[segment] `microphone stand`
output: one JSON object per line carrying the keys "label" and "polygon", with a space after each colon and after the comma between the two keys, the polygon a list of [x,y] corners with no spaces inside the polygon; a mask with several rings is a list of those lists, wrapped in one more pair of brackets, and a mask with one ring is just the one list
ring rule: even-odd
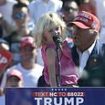
{"label": "microphone stand", "polygon": [[60,62],[59,51],[63,50],[61,49],[62,39],[58,36],[60,35],[55,35],[54,37],[53,35],[53,40],[54,40],[56,47],[56,51],[57,59],[58,65],[57,63],[58,69],[56,73],[56,78],[57,86],[60,87],[61,85],[61,63]]}
{"label": "microphone stand", "polygon": [[60,45],[56,45],[56,52],[57,56],[58,68],[56,76],[57,86],[58,87],[62,86],[61,85],[61,65],[60,61],[59,52],[61,50]]}

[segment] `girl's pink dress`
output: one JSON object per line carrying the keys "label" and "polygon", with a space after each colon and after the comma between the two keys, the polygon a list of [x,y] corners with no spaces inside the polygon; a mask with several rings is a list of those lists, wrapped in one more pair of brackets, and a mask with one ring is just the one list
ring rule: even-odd
{"label": "girl's pink dress", "polygon": [[[63,86],[77,84],[78,77],[77,70],[72,58],[71,51],[68,45],[67,41],[64,41],[63,45],[62,43],[62,50],[60,58],[61,70],[60,69],[61,74],[60,72],[61,76],[61,85]],[[54,45],[43,45],[42,48],[42,56],[44,63],[44,71],[43,69],[44,78],[47,84],[50,85],[49,80],[48,67],[48,65],[47,61],[48,63],[46,56],[46,52],[47,48],[57,49],[56,48],[56,46]],[[56,60],[55,64],[56,62],[56,71],[58,67],[57,65],[58,63]]]}

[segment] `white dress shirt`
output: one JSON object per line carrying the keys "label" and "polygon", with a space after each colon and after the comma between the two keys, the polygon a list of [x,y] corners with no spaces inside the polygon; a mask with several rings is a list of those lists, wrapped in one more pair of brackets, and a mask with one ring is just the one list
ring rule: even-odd
{"label": "white dress shirt", "polygon": [[96,43],[96,40],[89,48],[82,53],[77,49],[78,55],[79,53],[79,75],[81,76],[82,73],[87,63],[88,59],[90,55],[93,50],[94,47]]}

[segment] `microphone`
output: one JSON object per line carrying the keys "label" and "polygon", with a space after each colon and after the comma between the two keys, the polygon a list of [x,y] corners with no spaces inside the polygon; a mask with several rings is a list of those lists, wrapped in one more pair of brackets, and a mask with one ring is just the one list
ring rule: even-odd
{"label": "microphone", "polygon": [[55,35],[53,36],[53,40],[55,43],[57,48],[61,48],[62,40],[62,39],[59,35]]}

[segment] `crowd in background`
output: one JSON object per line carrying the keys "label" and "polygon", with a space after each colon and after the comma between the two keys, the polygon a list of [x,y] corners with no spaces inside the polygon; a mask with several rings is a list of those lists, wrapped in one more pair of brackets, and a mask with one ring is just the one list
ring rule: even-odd
{"label": "crowd in background", "polygon": [[[61,60],[61,70],[62,68],[61,77],[61,81],[62,86],[71,86],[69,87],[78,86],[105,86],[104,80],[105,78],[102,74],[104,74],[103,70],[103,66],[105,62],[104,59],[98,59],[105,56],[104,52],[105,36],[105,0],[48,0],[0,0],[0,53],[4,51],[4,56],[9,59],[4,68],[0,67],[0,85],[1,89],[0,93],[5,95],[5,88],[8,87],[34,87],[32,88],[38,87],[57,86],[56,79],[56,69],[59,69],[59,65],[56,65],[56,52],[52,40],[48,35],[52,34],[57,34],[57,33],[61,34],[61,37],[66,39],[62,45],[61,51],[58,52],[61,58],[57,58]],[[80,57],[79,64],[77,63],[79,69],[87,69],[92,68],[91,66],[95,64],[94,69],[98,68],[101,72],[96,73],[92,71],[88,73],[94,74],[95,79],[91,81],[91,76],[84,71],[82,79],[79,79],[79,85],[77,82],[80,75],[76,69],[73,65],[74,58],[79,58],[74,51],[73,53],[74,57],[73,59],[70,58],[71,56],[73,46],[78,43],[73,42],[75,38],[75,34],[88,34],[88,30],[90,33],[92,38],[90,39],[86,36],[79,39],[84,41],[83,44],[85,45],[84,49],[80,46],[76,46],[81,52],[87,49],[86,46],[90,46],[86,43],[90,43],[93,47],[97,40],[100,44],[99,47],[104,56],[98,57],[96,53],[92,55],[92,60],[90,60],[91,64],[88,68],[84,62],[86,63],[87,55],[84,55],[77,51]],[[74,21],[79,21],[88,26],[89,27],[81,27]],[[84,19],[90,17],[94,19],[88,23],[81,21]],[[94,15],[93,16],[84,12],[82,16],[78,13],[81,11],[85,11]],[[98,26],[94,28],[94,32],[88,29],[93,28],[91,25],[95,25]],[[94,16],[98,17],[100,24],[94,17]],[[96,78],[99,73],[98,77],[101,78],[101,82]],[[66,26],[65,37],[63,32]],[[70,49],[70,52],[67,47],[68,42]],[[74,18],[79,16],[79,20]],[[103,64],[100,69],[100,64]],[[77,30],[73,33],[74,29]],[[90,40],[94,40],[91,43]],[[0,96],[0,97],[4,97],[4,95]],[[95,36],[96,37],[92,37],[92,35]],[[59,25],[61,28],[60,30]],[[83,53],[86,54],[87,52]],[[89,17],[86,16],[89,15]],[[2,56],[0,59],[1,60]]]}

